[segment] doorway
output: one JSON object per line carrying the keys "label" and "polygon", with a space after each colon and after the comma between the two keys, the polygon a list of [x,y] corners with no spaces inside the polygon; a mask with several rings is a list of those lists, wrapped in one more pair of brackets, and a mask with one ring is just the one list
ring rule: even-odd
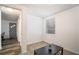
{"label": "doorway", "polygon": [[0,50],[0,54],[19,54],[21,51],[20,43],[17,38],[17,23],[19,22],[17,22],[19,18],[20,14],[20,11],[16,9],[3,6],[1,10],[1,38],[2,46],[2,50]]}
{"label": "doorway", "polygon": [[16,28],[16,23],[9,23],[9,33],[10,39],[17,39],[17,35],[16,30],[17,26]]}

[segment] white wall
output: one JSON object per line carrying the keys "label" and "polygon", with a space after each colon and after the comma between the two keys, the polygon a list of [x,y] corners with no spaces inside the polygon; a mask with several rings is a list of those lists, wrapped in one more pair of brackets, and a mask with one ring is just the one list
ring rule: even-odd
{"label": "white wall", "polygon": [[[55,17],[46,17],[48,18],[44,18],[43,21],[43,41],[50,43],[52,43],[55,38],[56,38],[55,35],[56,34],[47,34],[46,29],[46,20],[53,19]],[[53,24],[52,23],[52,25],[53,25]]]}
{"label": "white wall", "polygon": [[1,33],[5,32],[4,38],[9,38],[9,23],[16,23],[16,21],[4,20],[2,18],[1,23]]}
{"label": "white wall", "polygon": [[[18,33],[22,35],[21,36],[19,35],[21,37],[19,41],[20,41],[21,49],[21,53],[27,53],[27,45],[30,44],[34,43],[39,42],[42,40],[42,19],[36,16],[33,16],[27,13],[28,11],[28,9],[24,7],[23,9],[22,7],[22,11],[20,19],[19,18],[20,22],[19,20],[18,23],[19,24],[18,26],[19,26],[20,29],[21,27],[21,29],[18,30],[22,32],[20,32]],[[20,28],[20,26],[19,25],[22,25],[21,26]]]}
{"label": "white wall", "polygon": [[[67,10],[53,16],[51,16],[48,18],[55,17],[56,27],[56,32],[55,36],[53,35],[52,34],[52,38],[47,37],[50,35],[45,36],[45,37],[49,38],[44,40],[49,43],[50,43],[51,40],[52,42],[53,43],[63,47],[68,50],[73,52],[79,54],[79,6],[76,7],[68,10]],[[50,40],[50,41],[49,42],[49,40]]]}
{"label": "white wall", "polygon": [[[78,19],[79,20],[79,6],[63,12],[57,15],[56,15],[56,28],[57,29],[56,32],[57,33],[56,36],[57,38],[56,39],[58,39],[58,40],[56,40],[55,42],[58,42],[60,45],[63,46],[64,48],[70,50],[71,51],[79,54],[79,46],[78,45],[79,45],[78,41],[79,42],[79,38],[77,37],[79,35],[77,34],[79,32],[79,30],[77,30],[79,28],[78,24],[79,25],[78,23],[79,23]],[[60,20],[59,22],[58,20]],[[78,22],[78,23],[77,22]],[[58,41],[59,41],[59,42]]]}
{"label": "white wall", "polygon": [[42,41],[42,19],[40,17],[29,15],[27,15],[27,24],[26,22],[27,26],[27,44],[31,44]]}

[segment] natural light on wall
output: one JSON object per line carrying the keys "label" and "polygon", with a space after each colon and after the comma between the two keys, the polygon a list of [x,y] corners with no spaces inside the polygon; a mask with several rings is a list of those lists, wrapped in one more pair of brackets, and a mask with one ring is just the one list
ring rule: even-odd
{"label": "natural light on wall", "polygon": [[8,12],[12,12],[15,11],[11,8],[6,8],[6,10],[10,11]]}
{"label": "natural light on wall", "polygon": [[21,12],[19,10],[7,7],[2,7],[2,10],[7,13],[14,14],[19,14]]}

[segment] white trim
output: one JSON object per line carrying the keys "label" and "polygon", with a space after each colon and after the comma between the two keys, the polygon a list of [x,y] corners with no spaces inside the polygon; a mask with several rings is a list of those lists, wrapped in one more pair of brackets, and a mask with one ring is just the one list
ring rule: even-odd
{"label": "white trim", "polygon": [[1,42],[1,6],[0,9],[0,51],[2,49]]}

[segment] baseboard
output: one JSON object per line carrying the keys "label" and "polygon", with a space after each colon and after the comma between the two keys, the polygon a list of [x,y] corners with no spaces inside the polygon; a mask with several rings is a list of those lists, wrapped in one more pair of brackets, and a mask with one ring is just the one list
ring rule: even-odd
{"label": "baseboard", "polygon": [[20,53],[22,54],[18,54],[21,55],[29,55],[26,53]]}
{"label": "baseboard", "polygon": [[61,47],[63,47],[63,49],[64,49],[76,55],[79,55],[79,54],[72,50],[68,48],[66,48],[64,47],[55,43],[52,43]]}
{"label": "baseboard", "polygon": [[[64,47],[63,46],[64,49],[76,55],[79,55],[79,53],[76,53],[76,52]],[[62,47],[62,46],[52,42],[52,43],[61,47]],[[51,44],[51,43],[45,41],[46,43]]]}
{"label": "baseboard", "polygon": [[67,48],[63,48],[66,50],[74,54],[75,55],[79,55],[79,54]]}
{"label": "baseboard", "polygon": [[27,43],[27,45],[30,45],[36,43],[43,42],[41,41],[34,41],[36,42]]}

